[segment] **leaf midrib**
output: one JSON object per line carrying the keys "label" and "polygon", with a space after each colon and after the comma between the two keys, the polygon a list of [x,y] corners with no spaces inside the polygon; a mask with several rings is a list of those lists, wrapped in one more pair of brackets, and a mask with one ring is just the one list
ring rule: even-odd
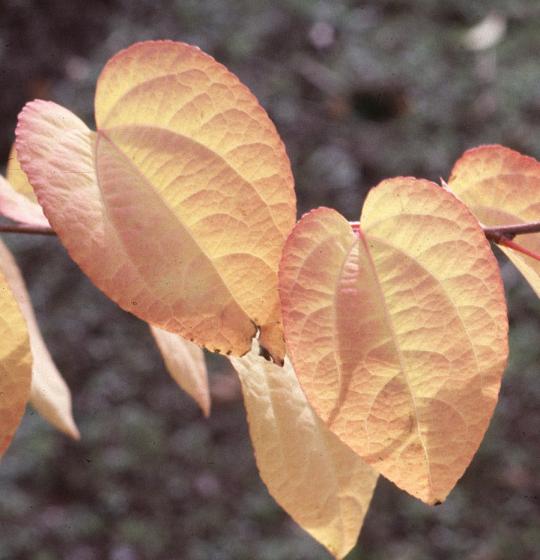
{"label": "leaf midrib", "polygon": [[418,416],[418,410],[414,394],[405,364],[405,361],[399,345],[396,333],[381,285],[379,275],[368,244],[362,228],[359,225],[359,240],[363,245],[367,255],[371,270],[375,280],[376,289],[378,293],[387,326],[388,326],[399,363],[401,371],[405,379],[406,385],[408,389],[414,413],[414,417],[417,435],[424,452],[427,470],[430,493],[433,494],[434,490],[431,469],[431,465],[426,443],[421,433]]}
{"label": "leaf midrib", "polygon": [[[137,171],[157,194],[158,194],[165,204],[167,204],[159,192],[133,163],[111,139],[108,133],[113,131],[152,130],[161,133],[171,135],[193,144],[210,154],[228,168],[246,186],[253,192],[267,211],[269,217],[275,229],[284,240],[285,236],[274,220],[273,214],[270,210],[270,206],[264,199],[259,191],[255,188],[250,180],[243,175],[221,154],[210,148],[192,137],[171,129],[155,125],[143,124],[126,124],[97,130],[97,135],[103,134],[108,140],[124,157],[128,161],[129,165],[137,170]],[[276,169],[276,172],[257,179],[257,181],[261,181],[279,174]]]}
{"label": "leaf midrib", "polygon": [[[242,311],[249,321],[252,321],[245,309],[234,296],[212,259],[208,255],[193,236],[191,232],[168,205],[161,195],[139,169],[121,149],[116,144],[107,134],[105,131],[98,131],[96,141],[96,170],[97,168],[97,143],[100,137],[107,141],[120,156],[128,165],[141,179],[143,183],[149,187],[154,194],[156,194],[163,205],[164,210],[170,213],[205,258],[216,273],[229,296]],[[129,257],[129,252],[125,247],[123,236],[119,235],[115,226],[114,230],[117,237],[121,243],[127,256]],[[98,174],[96,172],[96,178],[99,188],[101,195],[102,191]],[[139,276],[143,278],[140,274],[138,268],[131,258],[130,259]],[[107,211],[108,206],[102,196],[103,206]],[[109,220],[114,223],[109,215]]]}

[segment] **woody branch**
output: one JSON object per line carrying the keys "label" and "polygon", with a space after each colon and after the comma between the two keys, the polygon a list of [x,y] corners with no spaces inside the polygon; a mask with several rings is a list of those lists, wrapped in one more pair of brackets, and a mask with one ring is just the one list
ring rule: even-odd
{"label": "woody branch", "polygon": [[[540,261],[540,255],[522,247],[513,241],[516,236],[536,233],[540,233],[540,221],[536,222],[494,226],[482,226],[485,235],[488,240],[500,245],[503,245],[523,253]],[[0,224],[0,233],[12,233],[42,235],[55,236],[56,232],[51,227],[43,226],[35,226],[24,224],[15,223],[13,224]],[[358,233],[360,229],[360,222],[349,222],[354,232]]]}

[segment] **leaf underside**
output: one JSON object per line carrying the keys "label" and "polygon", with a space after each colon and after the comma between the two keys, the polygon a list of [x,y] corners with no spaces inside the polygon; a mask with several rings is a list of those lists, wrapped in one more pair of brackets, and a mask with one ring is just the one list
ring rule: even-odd
{"label": "leaf underside", "polygon": [[290,362],[286,360],[283,369],[259,356],[259,350],[255,342],[252,351],[242,358],[230,358],[240,377],[248,419],[250,434],[260,474],[270,493],[295,521],[331,552],[337,558],[343,558],[355,545],[376,484],[377,474],[323,424],[308,404]]}
{"label": "leaf underside", "polygon": [[178,335],[152,326],[151,331],[161,352],[170,375],[184,391],[192,397],[197,403],[206,417],[210,416],[210,396],[207,370],[203,350],[198,346],[182,338]]}

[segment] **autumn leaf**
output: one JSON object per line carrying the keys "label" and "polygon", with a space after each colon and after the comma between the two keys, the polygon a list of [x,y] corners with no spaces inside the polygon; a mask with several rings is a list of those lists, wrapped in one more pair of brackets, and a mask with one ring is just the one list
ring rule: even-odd
{"label": "autumn leaf", "polygon": [[4,453],[10,443],[23,415],[30,393],[32,370],[30,344],[25,321],[7,282],[4,276],[0,272],[0,456]]}
{"label": "autumn leaf", "polygon": [[[34,313],[32,305],[19,269],[8,248],[0,240],[0,269],[4,274],[20,306],[28,328],[33,358],[32,379],[30,402],[43,418],[56,428],[75,439],[79,439],[80,435],[73,419],[72,410],[71,393],[53,361],[42,338]],[[14,147],[12,145],[7,168],[7,180],[0,176],[0,213],[16,221],[32,226],[47,227],[49,224],[36,200],[32,189],[19,165]]]}
{"label": "autumn leaf", "polygon": [[[453,193],[468,206],[482,224],[488,226],[515,225],[523,223],[540,221],[540,162],[534,159],[502,146],[492,145],[468,150],[456,163],[452,171],[449,186]],[[499,244],[500,248],[520,271],[535,291],[540,297],[540,262],[531,257]],[[519,240],[519,245],[536,254],[540,254],[540,233],[523,235]]]}
{"label": "autumn leaf", "polygon": [[[210,406],[207,373],[202,349],[176,335],[151,326],[152,331],[167,367],[173,378],[201,407],[205,415],[209,416]],[[71,397],[65,383],[56,370],[39,334],[31,306],[27,314],[32,333],[36,333],[33,349],[36,356],[43,359],[43,366],[35,367],[33,385],[33,404],[42,415],[58,427],[58,420],[64,418],[61,422],[64,431],[72,435],[79,434],[74,428],[70,410]],[[8,180],[6,192],[14,193],[18,198],[11,195],[13,213],[11,218],[31,226],[51,227],[36,200],[32,188],[20,166],[13,146],[8,160],[7,175]],[[21,285],[19,290],[28,309],[28,297],[21,277],[10,254],[5,257],[12,269],[8,277],[19,278]],[[0,188],[0,215],[2,212],[1,199],[2,193]],[[50,399],[44,399],[42,395],[49,395]]]}
{"label": "autumn leaf", "polygon": [[20,168],[13,145],[8,159],[7,174],[7,181],[4,177],[0,176],[0,214],[10,219],[23,224],[44,227],[49,225],[40,206],[37,204],[32,188],[28,182],[24,173]]}
{"label": "autumn leaf", "polygon": [[[178,385],[192,397],[201,408],[205,416],[210,415],[210,395],[208,387],[208,378],[202,350],[197,346],[179,336],[151,326],[151,330],[169,372]],[[9,199],[13,200],[16,210],[17,221],[33,226],[51,227],[36,200],[32,188],[19,164],[16,152],[13,145],[8,163],[5,190]],[[57,408],[66,410],[65,403],[71,402],[70,393],[64,394],[65,383],[58,373],[51,376],[51,386],[47,388],[42,384],[47,376],[34,377],[34,385],[41,386],[41,390],[32,391],[35,396],[34,407],[55,425],[53,419],[59,412],[48,411],[51,406],[43,406],[41,394],[57,395]],[[43,367],[37,370],[51,371],[51,360],[38,330],[35,344],[45,363]],[[63,430],[72,435],[79,432],[66,429],[71,423],[66,415]],[[32,320],[35,324],[33,312],[30,308]],[[18,271],[11,276],[18,276],[22,280]],[[15,198],[14,195],[22,195],[20,199]],[[3,209],[0,202],[0,215]],[[8,261],[13,262],[11,254]],[[2,194],[0,189],[0,201]]]}
{"label": "autumn leaf", "polygon": [[[6,178],[12,189],[21,195],[30,202],[34,203],[36,209],[41,210],[33,189],[20,165],[17,154],[14,142],[11,147],[6,168]],[[46,221],[46,218],[42,215],[42,219]]]}
{"label": "autumn leaf", "polygon": [[162,354],[168,370],[177,384],[197,402],[206,417],[210,415],[210,398],[207,369],[202,349],[196,345],[183,339],[179,335],[151,326],[151,331]]}
{"label": "autumn leaf", "polygon": [[462,203],[433,183],[409,178],[386,180],[370,192],[364,206],[358,236],[354,235],[348,222],[335,211],[324,208],[309,213],[297,225],[286,244],[280,270],[280,290],[288,351],[308,400],[326,425],[367,462],[403,489],[430,504],[442,502],[466,469],[483,438],[498,397],[499,387],[507,356],[507,317],[502,285],[496,262],[478,222]]}
{"label": "autumn leaf", "polygon": [[33,360],[30,401],[34,408],[49,422],[55,427],[75,439],[79,439],[80,435],[73,419],[71,397],[70,391],[51,358],[42,337],[34,314],[33,307],[18,267],[7,247],[0,240],[0,269],[4,275],[14,296],[20,307],[28,329]]}
{"label": "autumn leaf", "polygon": [[255,342],[251,352],[242,358],[230,358],[240,377],[248,419],[251,438],[260,474],[270,493],[295,521],[331,552],[337,558],[343,558],[355,545],[376,484],[377,474],[323,425],[308,404],[289,361],[281,368],[258,355],[258,348]]}
{"label": "autumn leaf", "polygon": [[295,202],[292,176],[285,150],[273,124],[248,89],[221,65],[195,47],[167,41],[138,43],[110,59],[99,78],[95,102],[97,132],[93,132],[71,112],[51,102],[30,102],[20,114],[16,143],[19,159],[50,222],[74,260],[102,291],[124,308],[159,328],[178,333],[213,351],[240,355],[248,351],[258,328],[262,342],[278,362],[284,357],[284,346],[277,289],[277,268],[284,241],[295,221]]}

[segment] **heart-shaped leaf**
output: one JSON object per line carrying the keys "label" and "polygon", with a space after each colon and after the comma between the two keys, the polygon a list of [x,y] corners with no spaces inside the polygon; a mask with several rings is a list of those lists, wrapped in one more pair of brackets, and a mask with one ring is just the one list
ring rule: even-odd
{"label": "heart-shaped leaf", "polygon": [[277,269],[282,247],[295,219],[295,202],[292,177],[286,153],[273,124],[248,89],[220,64],[196,48],[180,43],[162,41],[137,44],[113,57],[100,75],[95,102],[97,128],[96,134],[70,112],[52,103],[32,102],[20,114],[16,143],[19,159],[50,222],[75,261],[100,289],[124,308],[156,326],[179,334],[213,350],[240,355],[248,351],[258,327],[262,343],[278,362],[284,357],[284,347],[277,290]]}
{"label": "heart-shaped leaf", "polygon": [[240,377],[248,419],[251,438],[260,474],[270,493],[295,521],[330,551],[337,558],[343,558],[355,545],[376,484],[377,474],[325,427],[310,407],[289,361],[281,368],[259,356],[256,342],[252,351],[242,358],[230,358]]}
{"label": "heart-shaped leaf", "polygon": [[[480,222],[488,226],[513,225],[540,221],[540,162],[534,159],[502,146],[493,145],[470,149],[455,163],[449,182],[449,187],[471,210]],[[520,271],[535,291],[540,297],[540,262],[531,257],[499,244],[500,248]],[[519,236],[519,245],[534,253],[540,254],[540,233]]]}
{"label": "heart-shaped leaf", "polygon": [[494,408],[507,355],[507,319],[503,289],[496,262],[478,222],[462,203],[433,183],[409,178],[386,180],[370,192],[365,203],[358,237],[354,235],[348,222],[335,211],[323,208],[306,215],[293,231],[286,244],[280,270],[280,287],[287,347],[307,398],[326,425],[373,467],[408,492],[431,504],[443,501],[470,462],[486,430]]}

